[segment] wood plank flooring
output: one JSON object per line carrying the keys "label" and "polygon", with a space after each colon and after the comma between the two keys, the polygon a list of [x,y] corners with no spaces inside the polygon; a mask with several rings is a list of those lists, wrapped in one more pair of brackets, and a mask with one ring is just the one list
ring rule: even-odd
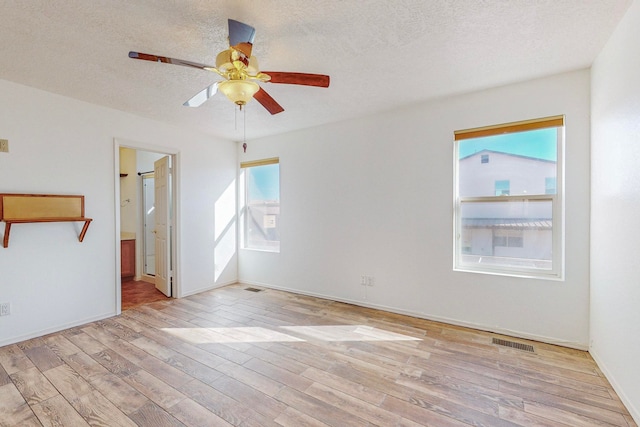
{"label": "wood plank flooring", "polygon": [[[0,348],[0,426],[340,426],[605,426],[636,427],[634,422],[588,353],[294,294],[272,290],[252,293],[239,284],[176,300],[171,299],[130,308],[120,316]],[[493,336],[534,346],[534,353],[492,344]]]}
{"label": "wood plank flooring", "polygon": [[121,285],[122,306],[122,310],[126,310],[142,304],[159,301],[166,300],[167,298],[164,294],[155,288],[155,284],[143,281],[136,281],[130,280],[128,281],[123,281]]}

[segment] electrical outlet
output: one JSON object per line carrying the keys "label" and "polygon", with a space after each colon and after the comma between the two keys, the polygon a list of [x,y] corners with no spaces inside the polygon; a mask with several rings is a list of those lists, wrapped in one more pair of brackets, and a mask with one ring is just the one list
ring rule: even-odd
{"label": "electrical outlet", "polygon": [[375,280],[374,276],[362,275],[361,274],[361,278],[360,285],[364,286],[368,286],[370,287],[374,286]]}
{"label": "electrical outlet", "polygon": [[6,139],[0,139],[0,152],[9,152],[9,141]]}
{"label": "electrical outlet", "polygon": [[0,306],[0,316],[3,316],[10,315],[10,303],[1,303]]}

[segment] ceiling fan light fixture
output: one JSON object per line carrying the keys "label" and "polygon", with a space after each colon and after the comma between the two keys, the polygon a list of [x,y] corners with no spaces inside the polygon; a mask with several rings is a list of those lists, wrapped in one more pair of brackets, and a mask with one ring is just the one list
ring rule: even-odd
{"label": "ceiling fan light fixture", "polygon": [[219,83],[218,88],[226,97],[236,104],[242,106],[252,99],[255,94],[261,88],[258,84],[252,81],[244,80],[227,80]]}

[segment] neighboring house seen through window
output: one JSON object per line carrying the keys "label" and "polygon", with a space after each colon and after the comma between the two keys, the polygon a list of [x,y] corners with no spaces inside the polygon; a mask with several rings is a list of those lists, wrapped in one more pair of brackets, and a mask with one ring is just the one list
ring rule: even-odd
{"label": "neighboring house seen through window", "polygon": [[244,173],[244,189],[243,232],[243,248],[252,249],[279,252],[280,248],[280,230],[279,226],[280,208],[279,165],[279,158],[271,158],[262,160],[240,163]]}
{"label": "neighboring house seen through window", "polygon": [[563,270],[562,261],[562,161],[564,126],[564,116],[553,117],[455,132],[456,173],[455,204],[455,252],[454,269],[459,270],[533,277],[561,278]]}
{"label": "neighboring house seen through window", "polygon": [[545,194],[555,194],[556,192],[556,177],[549,177],[545,178]]}

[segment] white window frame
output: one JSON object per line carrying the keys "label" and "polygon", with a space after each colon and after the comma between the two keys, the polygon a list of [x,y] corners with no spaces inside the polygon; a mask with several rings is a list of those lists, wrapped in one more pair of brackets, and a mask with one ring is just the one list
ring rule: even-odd
{"label": "white window frame", "polygon": [[[564,280],[564,148],[565,144],[564,125],[564,116],[549,117],[464,130],[454,132],[454,219],[453,270],[457,271],[542,279]],[[557,127],[556,194],[516,195],[509,195],[478,197],[459,197],[459,143],[466,139],[547,128]],[[464,262],[463,257],[461,207],[463,203],[511,202],[548,201],[552,203],[552,269],[546,270],[524,267],[486,265]]]}
{"label": "white window frame", "polygon": [[[242,175],[241,186],[242,184],[242,202],[243,202],[241,215],[242,219],[241,234],[242,249],[254,251],[258,251],[276,253],[280,253],[280,240],[277,248],[269,249],[249,246],[247,228],[249,202],[248,199],[248,190],[249,182],[246,175],[246,171]],[[279,165],[279,157],[267,158],[253,161],[241,162],[240,165],[241,171],[255,167],[277,164]],[[278,184],[279,198],[280,200],[280,181]]]}

